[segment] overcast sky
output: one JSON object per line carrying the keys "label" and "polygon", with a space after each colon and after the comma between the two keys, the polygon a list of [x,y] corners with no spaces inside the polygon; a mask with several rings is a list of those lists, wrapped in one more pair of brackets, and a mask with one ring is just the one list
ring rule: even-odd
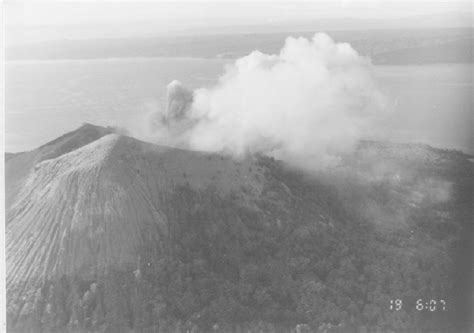
{"label": "overcast sky", "polygon": [[6,24],[11,25],[40,25],[101,24],[153,20],[180,22],[191,22],[204,21],[208,23],[221,23],[226,20],[229,24],[240,24],[271,21],[301,20],[319,18],[347,17],[360,18],[391,18],[452,12],[472,12],[472,3],[458,0],[444,1],[393,1],[377,0],[365,1],[347,0],[291,2],[279,2],[261,1],[257,2],[243,1],[237,2],[220,0],[219,2],[189,1],[185,2],[143,1],[126,2],[122,1],[38,1],[28,0],[22,1],[4,0]]}

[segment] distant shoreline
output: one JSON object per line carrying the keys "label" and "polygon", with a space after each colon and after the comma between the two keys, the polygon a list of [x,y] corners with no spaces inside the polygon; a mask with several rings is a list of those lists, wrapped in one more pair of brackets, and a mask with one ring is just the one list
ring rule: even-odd
{"label": "distant shoreline", "polygon": [[[142,56],[130,57],[95,57],[73,58],[48,58],[26,59],[13,59],[5,60],[5,65],[27,64],[56,63],[60,63],[92,61],[134,61],[141,60],[145,61],[160,60],[188,60],[211,61],[232,62],[240,58],[241,57],[211,57],[189,56]],[[404,66],[412,66],[421,67],[447,65],[470,65],[474,64],[474,61],[465,61],[461,62],[439,62],[417,63],[373,63],[374,66],[379,67],[387,67],[391,66],[395,67]]]}
{"label": "distant shoreline", "polygon": [[177,57],[169,56],[139,56],[133,57],[95,57],[73,58],[55,58],[21,59],[15,59],[5,60],[5,65],[14,64],[34,64],[47,63],[70,62],[97,61],[131,61],[142,60],[146,61],[155,60],[201,60],[201,61],[210,60],[233,61],[238,58],[228,58],[187,56],[175,56]]}
{"label": "distant shoreline", "polygon": [[[278,54],[284,44],[286,38],[290,36],[311,39],[315,32],[290,32],[284,33],[273,33],[269,34],[255,33],[228,35],[216,35],[161,37],[133,38],[75,39],[54,40],[7,47],[5,54],[5,61],[34,60],[136,58],[144,59],[151,58],[192,58],[233,60],[244,56],[256,50],[268,54]],[[453,29],[377,31],[327,31],[330,37],[338,43],[348,43],[361,55],[371,58],[374,64],[415,64],[438,63],[470,63],[474,62],[472,46],[474,40],[471,28]]]}

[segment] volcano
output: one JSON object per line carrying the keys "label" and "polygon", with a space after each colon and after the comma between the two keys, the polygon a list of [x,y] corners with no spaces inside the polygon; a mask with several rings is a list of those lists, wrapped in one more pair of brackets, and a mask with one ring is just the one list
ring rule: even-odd
{"label": "volcano", "polygon": [[[473,166],[462,152],[440,150],[426,146],[363,142],[354,154],[343,157],[339,166],[324,172],[311,173],[294,169],[270,157],[251,155],[237,159],[228,155],[184,150],[140,141],[114,129],[85,124],[80,128],[29,152],[6,155],[6,219],[7,325],[10,332],[119,332],[132,330],[139,332],[280,331],[289,331],[300,324],[316,332],[329,327],[350,331],[384,326],[396,331],[414,328],[435,331],[456,329],[464,325],[465,299],[459,296],[469,277],[466,253],[472,245],[466,236],[470,226]],[[439,309],[436,318],[410,308],[402,312],[388,310],[388,300],[396,296],[414,304],[418,298],[442,298],[454,311]]]}

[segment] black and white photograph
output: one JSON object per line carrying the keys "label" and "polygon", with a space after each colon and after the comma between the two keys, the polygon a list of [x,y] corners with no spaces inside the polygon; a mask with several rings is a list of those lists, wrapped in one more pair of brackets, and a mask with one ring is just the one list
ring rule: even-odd
{"label": "black and white photograph", "polygon": [[1,48],[1,167],[0,332],[25,333],[474,333],[474,120],[473,1],[391,0],[222,1],[2,0]]}

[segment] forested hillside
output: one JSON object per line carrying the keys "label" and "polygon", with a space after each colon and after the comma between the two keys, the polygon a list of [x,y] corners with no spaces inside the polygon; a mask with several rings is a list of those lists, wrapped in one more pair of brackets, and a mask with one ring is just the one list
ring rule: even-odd
{"label": "forested hillside", "polygon": [[[449,332],[462,332],[469,326],[472,277],[472,201],[474,168],[463,153],[420,145],[362,142],[355,153],[343,157],[338,167],[314,173],[295,170],[270,157],[251,156],[239,161],[223,155],[207,154],[162,147],[97,129],[98,137],[84,145],[70,142],[84,132],[83,128],[50,144],[57,153],[39,161],[27,157],[39,151],[10,155],[7,161],[7,183],[20,190],[8,194],[6,245],[7,249],[8,327],[10,332],[130,332],[291,332],[298,326],[312,332]],[[446,309],[416,309],[417,299],[446,301]],[[29,164],[20,178],[10,166],[21,164],[19,159]],[[403,300],[402,309],[390,309],[390,300]],[[41,153],[48,153],[46,144]]]}

